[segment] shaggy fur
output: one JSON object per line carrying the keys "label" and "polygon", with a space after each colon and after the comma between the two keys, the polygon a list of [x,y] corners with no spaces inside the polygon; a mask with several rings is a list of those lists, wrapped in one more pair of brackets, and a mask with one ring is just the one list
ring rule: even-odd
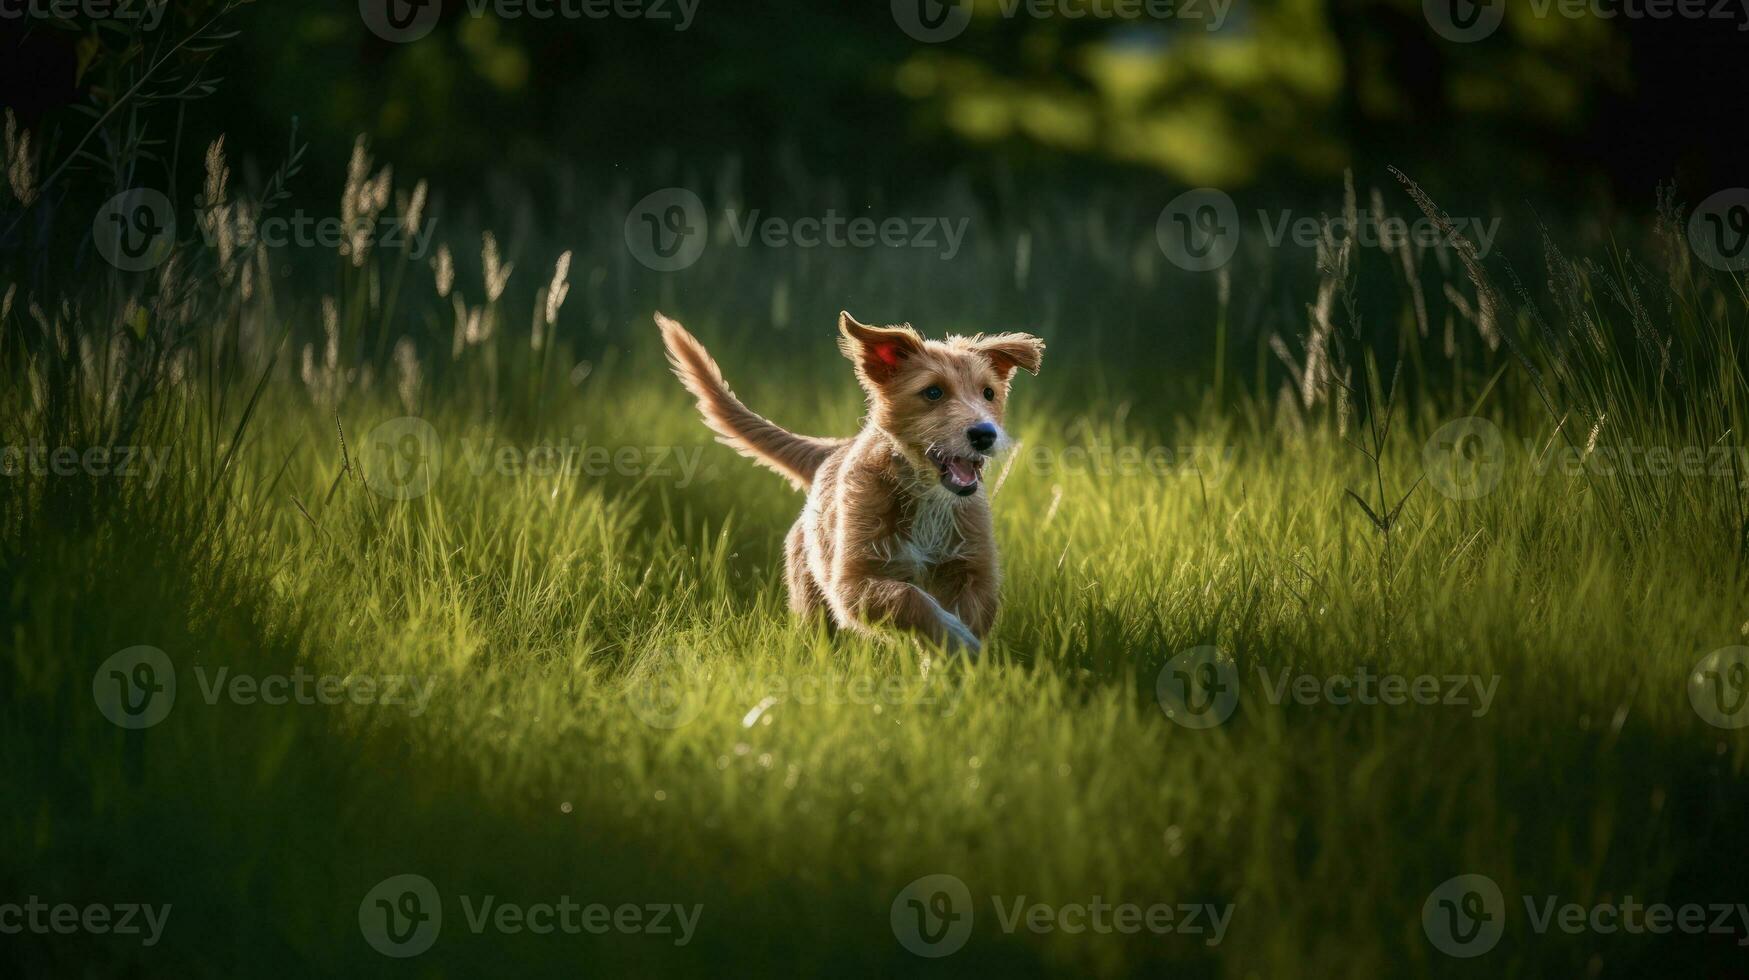
{"label": "shaggy fur", "polygon": [[801,617],[825,611],[839,627],[861,631],[884,622],[977,653],[997,613],[999,571],[988,500],[983,489],[983,465],[1009,442],[1001,426],[1015,369],[1037,374],[1045,346],[1038,338],[1018,333],[926,340],[908,325],[873,327],[858,322],[847,313],[840,313],[840,343],[868,397],[869,411],[863,430],[847,440],[796,435],[753,413],[731,393],[717,365],[700,343],[677,322],[655,314],[675,373],[696,399],[705,422],[723,442],[782,475],[807,494],[806,505],[787,537],[786,562],[790,608]]}

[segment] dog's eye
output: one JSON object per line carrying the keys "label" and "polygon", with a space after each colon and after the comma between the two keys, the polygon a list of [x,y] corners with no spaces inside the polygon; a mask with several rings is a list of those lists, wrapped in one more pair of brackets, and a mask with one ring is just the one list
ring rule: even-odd
{"label": "dog's eye", "polygon": [[941,387],[936,385],[931,385],[922,392],[923,396],[930,401],[936,401],[942,398],[944,393]]}
{"label": "dog's eye", "polygon": [[984,397],[989,401],[993,401],[995,397],[995,393],[992,387],[986,387],[984,390]]}

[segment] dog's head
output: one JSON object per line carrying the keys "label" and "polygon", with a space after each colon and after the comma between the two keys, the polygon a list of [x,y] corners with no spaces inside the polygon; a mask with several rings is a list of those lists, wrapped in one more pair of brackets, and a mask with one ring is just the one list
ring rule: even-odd
{"label": "dog's head", "polygon": [[1009,443],[1003,424],[1010,384],[1017,368],[1038,374],[1045,343],[1029,334],[1013,333],[970,337],[951,336],[942,341],[926,340],[908,325],[876,327],[859,323],[847,311],[840,314],[840,348],[855,365],[857,377],[868,394],[872,420],[888,436],[919,478],[937,479],[946,490],[964,497],[977,492],[985,462]]}

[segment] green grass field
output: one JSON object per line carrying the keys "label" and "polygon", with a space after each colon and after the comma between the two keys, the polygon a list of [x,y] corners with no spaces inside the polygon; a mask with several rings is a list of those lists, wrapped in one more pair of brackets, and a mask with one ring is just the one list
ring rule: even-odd
{"label": "green grass field", "polygon": [[[421,335],[422,383],[404,384],[374,325],[395,298],[346,264],[245,297],[229,281],[190,324],[157,312],[89,333],[116,345],[119,376],[153,379],[138,399],[101,370],[110,359],[34,340],[9,347],[8,443],[157,446],[169,452],[160,478],[17,472],[4,481],[5,640],[0,880],[21,901],[170,904],[161,938],[30,933],[4,937],[10,959],[37,975],[417,975],[971,972],[1224,975],[1637,975],[1654,968],[1741,969],[1749,928],[1733,910],[1728,933],[1537,930],[1545,905],[1744,902],[1747,738],[1696,710],[1742,698],[1728,664],[1696,665],[1749,632],[1741,509],[1742,295],[1736,282],[1689,271],[1647,302],[1676,367],[1648,358],[1631,315],[1614,316],[1601,269],[1578,292],[1597,326],[1581,345],[1490,350],[1463,321],[1457,349],[1421,332],[1391,279],[1354,286],[1393,312],[1334,350],[1354,393],[1300,398],[1260,334],[1226,333],[1227,310],[1137,317],[1167,289],[1123,255],[1076,243],[1014,284],[1012,234],[970,255],[974,284],[1007,283],[1003,308],[1034,304],[1041,322],[984,322],[942,299],[945,276],[886,262],[842,273],[817,256],[732,255],[658,284],[610,245],[580,250],[571,274],[588,327],[533,350],[524,323],[551,262],[526,250],[491,339],[450,352],[448,310],[419,264],[397,296]],[[1001,616],[981,661],[967,664],[904,637],[869,643],[787,618],[780,541],[802,502],[777,479],[711,442],[662,362],[649,311],[661,307],[698,332],[752,408],[809,434],[852,432],[861,406],[830,329],[840,304],[866,319],[912,318],[925,333],[1033,326],[1051,343],[1041,377],[1018,382],[1011,423],[1022,445],[991,485],[1005,572]],[[1499,943],[1474,960],[1444,953],[1422,919],[1436,886],[1463,874],[1486,875],[1503,894]],[[929,959],[905,941],[907,885],[936,874],[965,883],[963,948]],[[402,875],[422,875],[440,895],[441,928],[409,958],[384,957],[369,941],[378,896],[401,910]],[[111,659],[141,644],[162,651],[176,677],[173,707],[150,728],[123,728],[107,689],[139,674]],[[535,931],[525,909],[565,901],[644,910],[602,932]],[[1501,442],[1453,480],[1434,433],[1469,416],[1498,427]],[[1706,466],[1597,466],[1607,449],[1696,449]],[[1171,907],[1171,928],[1151,929],[1094,906]],[[1153,343],[1151,322],[1202,338],[1182,360]],[[1237,698],[1223,724],[1198,711],[1212,676]],[[335,358],[324,354],[320,295],[337,294]],[[1181,688],[1182,654],[1207,646],[1219,657]],[[44,319],[17,303],[4,324],[18,338]],[[1539,324],[1503,309],[1501,329],[1536,340]],[[895,310],[865,309],[846,297],[858,283]],[[1037,302],[1107,288],[1105,305]],[[1400,703],[1356,703],[1344,677]],[[1397,361],[1407,363],[1382,436],[1386,397]]]}

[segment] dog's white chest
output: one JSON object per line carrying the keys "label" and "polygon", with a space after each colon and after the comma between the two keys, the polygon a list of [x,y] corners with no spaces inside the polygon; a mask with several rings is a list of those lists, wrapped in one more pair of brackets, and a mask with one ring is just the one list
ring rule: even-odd
{"label": "dog's white chest", "polygon": [[908,532],[896,540],[887,557],[890,563],[911,574],[919,574],[958,556],[963,542],[956,519],[955,500],[944,491],[932,491],[921,496],[916,502]]}

